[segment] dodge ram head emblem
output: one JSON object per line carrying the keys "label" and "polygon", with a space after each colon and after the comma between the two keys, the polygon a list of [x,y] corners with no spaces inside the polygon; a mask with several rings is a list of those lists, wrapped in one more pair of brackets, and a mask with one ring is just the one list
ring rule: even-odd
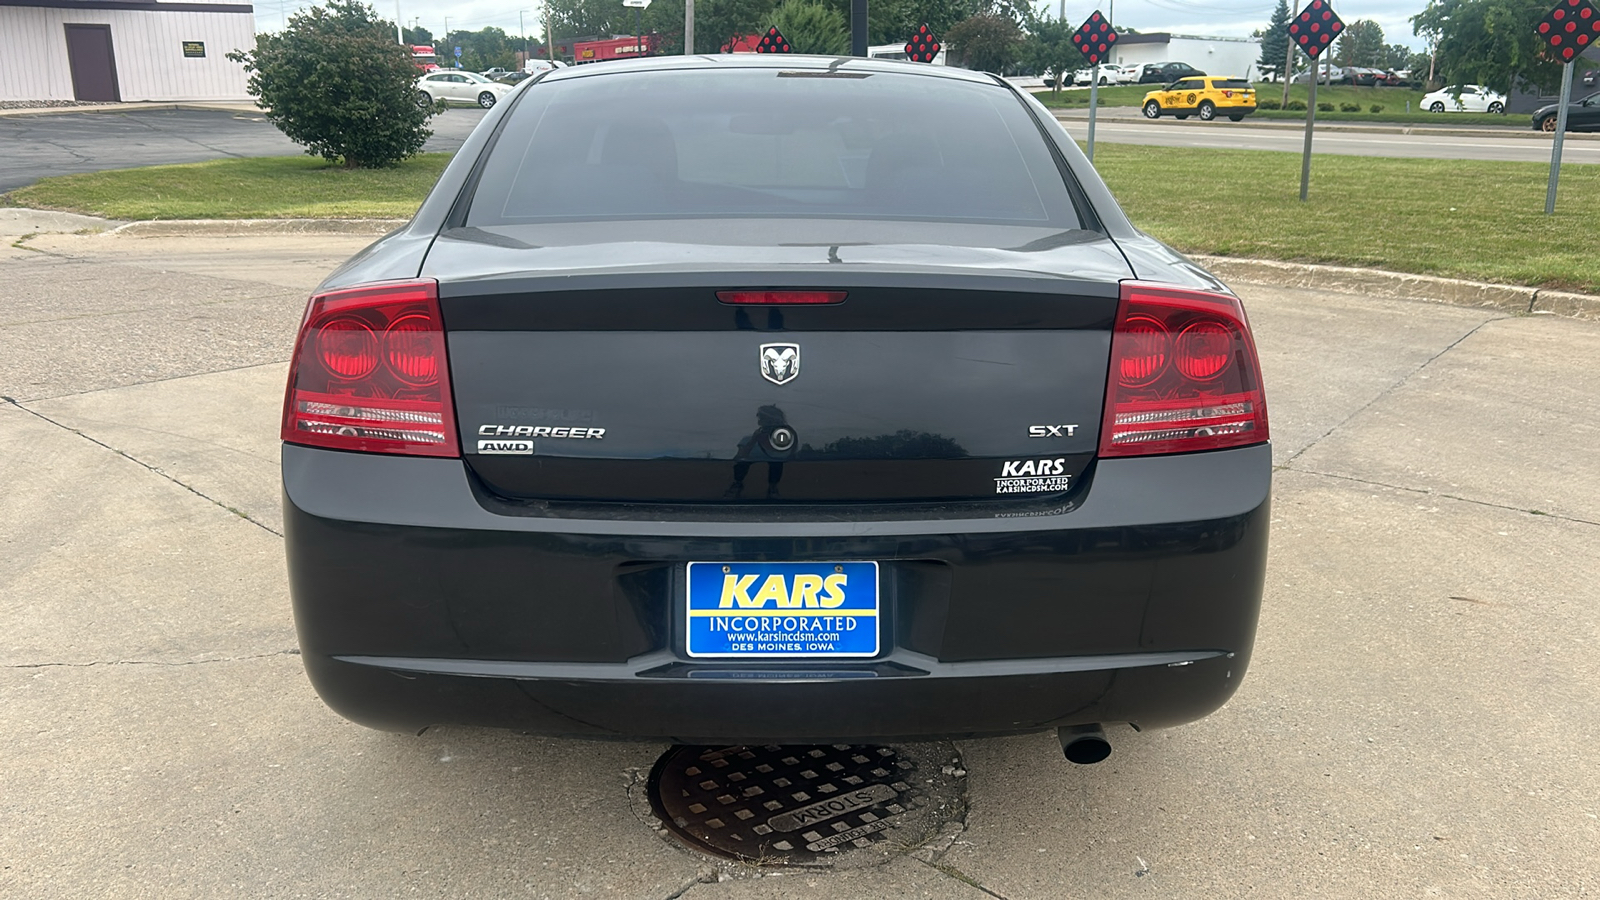
{"label": "dodge ram head emblem", "polygon": [[782,385],[791,381],[799,374],[800,358],[800,348],[798,344],[790,343],[770,343],[760,345],[760,371],[763,377],[775,384]]}

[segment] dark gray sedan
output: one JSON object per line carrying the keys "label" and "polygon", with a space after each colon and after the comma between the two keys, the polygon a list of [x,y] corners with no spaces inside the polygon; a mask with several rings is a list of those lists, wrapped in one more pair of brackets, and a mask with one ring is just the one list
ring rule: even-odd
{"label": "dark gray sedan", "polygon": [[1215,277],[1131,226],[1096,173],[1047,110],[1000,79],[968,71],[859,59],[723,56],[643,60],[554,70],[524,84],[486,115],[410,223],[349,260],[310,299],[295,351],[282,424],[286,542],[295,615],[309,677],[330,707],[363,725],[406,732],[442,723],[500,726],[551,735],[763,743],[914,739],[1061,730],[1070,758],[1091,762],[1107,750],[1101,724],[1168,727],[1210,714],[1237,689],[1250,657],[1266,564],[1271,458],[1262,378],[1242,305]]}
{"label": "dark gray sedan", "polygon": [[[1591,131],[1600,131],[1600,91],[1585,97],[1574,100],[1568,104],[1567,132]],[[1554,133],[1558,126],[1559,103],[1552,103],[1536,109],[1530,118],[1534,129]]]}

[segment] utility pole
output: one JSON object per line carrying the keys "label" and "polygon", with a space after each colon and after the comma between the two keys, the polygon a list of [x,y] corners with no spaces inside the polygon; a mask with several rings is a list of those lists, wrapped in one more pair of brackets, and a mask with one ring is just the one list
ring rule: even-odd
{"label": "utility pole", "polygon": [[694,0],[685,0],[684,52],[685,55],[693,55],[695,51],[694,36]]}
{"label": "utility pole", "polygon": [[553,41],[553,27],[551,21],[549,1],[547,0],[544,7],[544,17],[546,36],[547,57],[554,63],[555,57],[555,51]]}
{"label": "utility pole", "polygon": [[[1281,75],[1283,83],[1282,98],[1280,108],[1286,109],[1289,101],[1289,90],[1294,54],[1295,45],[1286,30],[1284,36],[1286,43],[1286,51],[1285,64]],[[1294,0],[1294,9],[1291,15],[1291,22],[1299,13],[1298,4],[1300,0]]]}
{"label": "utility pole", "polygon": [[523,52],[524,66],[531,57],[530,51],[530,47],[525,26],[524,15],[529,10],[521,9],[519,12],[519,30],[524,41],[524,50]]}

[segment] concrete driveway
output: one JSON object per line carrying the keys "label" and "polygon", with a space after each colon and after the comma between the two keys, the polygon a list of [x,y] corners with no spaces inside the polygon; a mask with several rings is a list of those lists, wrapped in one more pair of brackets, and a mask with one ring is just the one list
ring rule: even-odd
{"label": "concrete driveway", "polygon": [[365,239],[344,237],[156,238],[54,235],[0,248],[8,288],[0,302],[0,684],[0,897],[619,897],[626,898],[871,897],[1578,897],[1600,892],[1600,656],[1600,324],[1572,319],[1242,285],[1266,365],[1278,469],[1265,611],[1253,668],[1232,703],[1200,724],[1163,732],[1112,731],[1115,755],[1100,767],[1069,767],[1049,735],[961,743],[970,803],[965,830],[943,851],[863,870],[760,874],[698,858],[659,837],[635,812],[640,780],[664,746],[567,742],[453,728],[412,737],[371,732],[338,719],[310,691],[295,653],[279,534],[276,426],[288,352],[307,289]]}

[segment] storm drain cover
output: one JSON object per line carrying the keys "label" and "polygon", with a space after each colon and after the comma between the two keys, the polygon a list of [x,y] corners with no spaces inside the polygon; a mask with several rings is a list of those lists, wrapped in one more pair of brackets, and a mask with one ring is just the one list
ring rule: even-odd
{"label": "storm drain cover", "polygon": [[941,743],[886,746],[846,744],[795,746],[673,747],[656,762],[647,786],[652,809],[666,830],[693,848],[711,854],[763,865],[832,865],[847,851],[871,850],[880,856],[913,850],[965,815],[965,772],[953,745]]}

